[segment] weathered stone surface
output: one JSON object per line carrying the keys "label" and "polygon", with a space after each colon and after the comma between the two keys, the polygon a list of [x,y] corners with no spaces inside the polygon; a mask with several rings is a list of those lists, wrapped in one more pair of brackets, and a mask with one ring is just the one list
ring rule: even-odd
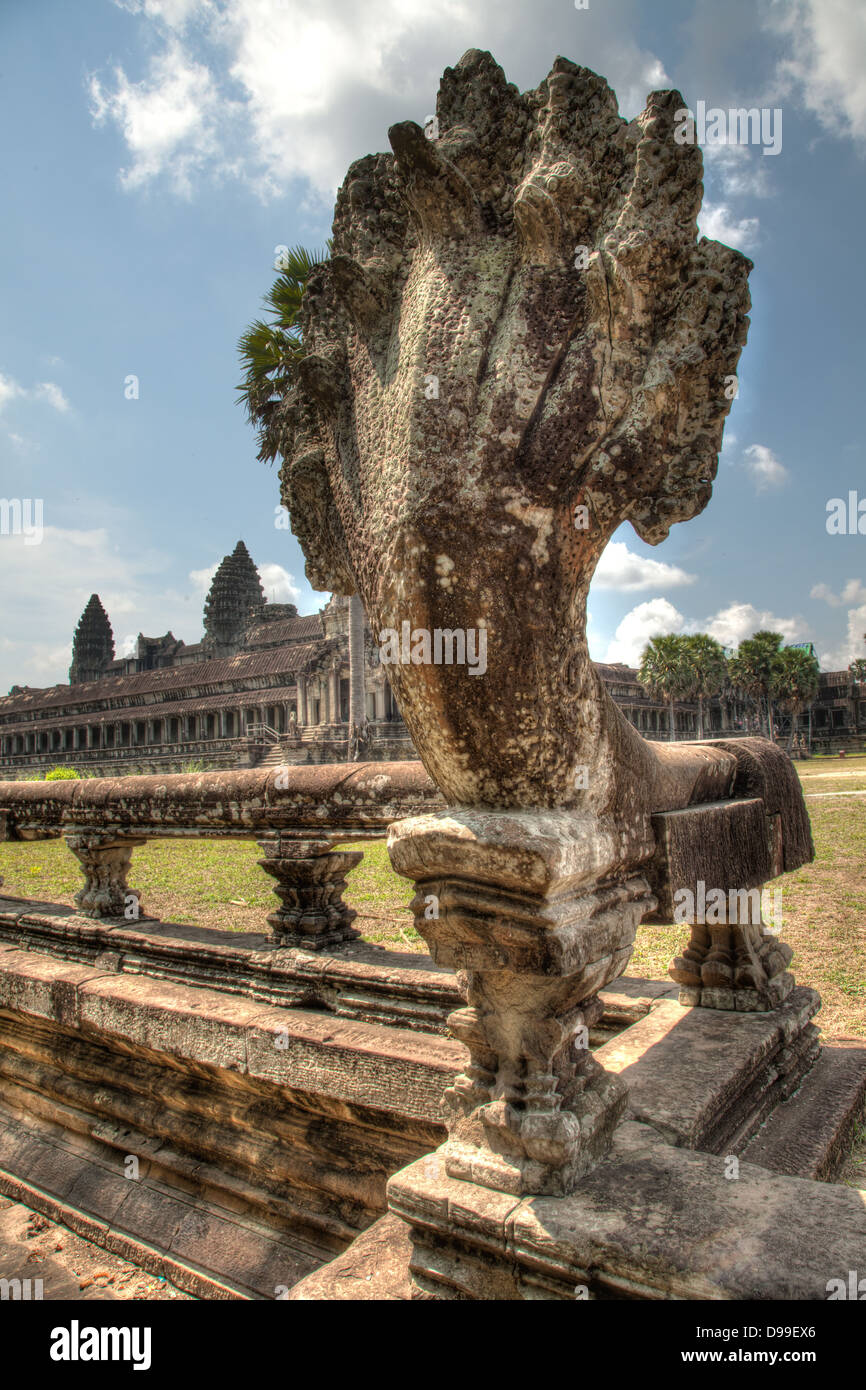
{"label": "weathered stone surface", "polygon": [[[389,1209],[412,1225],[413,1253],[410,1267],[419,1290],[441,1298],[501,1299],[572,1298],[582,1289],[589,1298],[824,1300],[829,1281],[859,1267],[866,1244],[866,1204],[862,1191],[779,1175],[750,1163],[740,1163],[737,1179],[727,1177],[725,1159],[670,1146],[648,1127],[629,1121],[618,1130],[610,1153],[569,1197],[516,1199],[449,1178],[441,1149],[390,1179]],[[327,1274],[323,1269],[316,1278],[320,1294]]]}
{"label": "weathered stone surface", "polygon": [[350,926],[357,913],[342,901],[347,874],[363,860],[363,851],[337,851],[329,840],[290,840],[277,836],[257,843],[265,856],[256,862],[275,879],[274,891],[280,900],[280,907],[269,914],[267,919],[277,943],[316,951],[328,949],[356,939],[360,934]]}
{"label": "weathered stone surface", "polygon": [[253,614],[265,605],[265,596],[258,571],[243,541],[239,540],[233,553],[222,560],[214,576],[204,608],[204,622],[205,634],[202,646],[209,656],[233,655]]}
{"label": "weathered stone surface", "polygon": [[857,1039],[832,1039],[824,1044],[819,1057],[794,1094],[783,1104],[774,1109],[764,1125],[742,1152],[746,1161],[777,1171],[806,1178],[831,1180],[847,1158],[848,1147],[866,1103],[866,1043]]}
{"label": "weathered stone surface", "polygon": [[[439,1114],[442,1090],[458,1069],[463,1049],[447,1039],[295,1010],[269,1008],[235,996],[96,970],[26,952],[3,950],[0,974],[0,1093],[19,1124],[18,1137],[0,1149],[0,1165],[11,1193],[16,1179],[39,1187],[55,1201],[71,1205],[159,1251],[177,1251],[182,1224],[191,1218],[183,1257],[240,1286],[242,1250],[230,1260],[231,1242],[205,1260],[209,1214],[219,1208],[284,1242],[308,1242],[309,1259],[286,1284],[338,1251],[385,1210],[385,1183],[389,1174],[440,1142],[445,1132]],[[130,1155],[137,1158],[150,1195],[131,1198],[123,1164]],[[25,1149],[21,1135],[34,1130],[43,1121],[63,1143]],[[113,1170],[123,1185],[105,1184],[93,1177],[93,1167]],[[82,1145],[75,1163],[69,1158],[71,1139]],[[182,1212],[160,1198],[157,1189],[181,1204]]]}
{"label": "weathered stone surface", "polygon": [[136,919],[142,914],[139,895],[129,889],[128,880],[133,848],[145,843],[145,839],[90,832],[82,834],[66,834],[66,845],[79,861],[85,877],[85,886],[75,894],[75,904],[82,915],[97,918],[122,918],[131,916]]}
{"label": "weathered stone surface", "polygon": [[[263,1003],[323,1010],[341,1017],[440,1034],[447,1032],[447,1016],[462,1004],[455,974],[422,954],[389,950],[363,942],[345,944],[335,956],[276,946],[260,934],[223,931],[148,919],[138,923],[107,923],[79,917],[60,905],[22,903],[0,897],[0,951],[17,948],[124,974],[142,975],[241,995]],[[619,978],[614,989],[599,992],[605,1013],[590,1032],[593,1046],[647,1015],[657,998],[675,989],[669,982]]]}
{"label": "weathered stone surface", "polygon": [[[146,1168],[138,1181],[127,1180],[115,1150],[88,1139],[82,1140],[31,1114],[20,1117],[0,1101],[0,1191],[23,1202],[104,1249],[134,1261],[150,1272],[167,1277],[180,1289],[205,1299],[272,1298],[319,1264],[327,1249],[254,1221],[245,1212],[202,1202],[195,1193],[168,1190],[162,1177],[151,1177]],[[82,1298],[76,1282],[68,1296]],[[51,1296],[59,1296],[52,1281]]]}
{"label": "weathered stone surface", "polygon": [[437,963],[456,967],[468,1005],[448,1016],[452,1031],[468,1048],[471,1062],[445,1094],[449,1128],[446,1162],[449,1174],[508,1192],[567,1193],[607,1148],[625,1105],[625,1090],[589,1054],[589,1029],[603,1014],[597,991],[621,973],[630,955],[637,923],[655,901],[642,877],[606,880],[605,871],[616,863],[616,851],[583,819],[561,811],[538,813],[453,810],[397,823],[388,836],[393,865],[416,882],[415,921]]}
{"label": "weathered stone surface", "polygon": [[762,923],[761,887],[779,871],[777,837],[780,826],[779,814],[768,815],[763,799],[750,798],[689,807],[652,816],[657,848],[646,875],[660,902],[654,916],[661,921],[686,921],[692,925],[691,939],[682,956],[675,959],[669,973],[681,987],[681,1003],[744,1011],[775,1009],[794,987],[794,977],[787,969],[794,952]]}
{"label": "weathered stone surface", "polygon": [[409,1267],[412,1251],[410,1228],[404,1220],[388,1214],[377,1221],[351,1243],[345,1252],[315,1272],[299,1280],[291,1290],[288,1301],[390,1301],[407,1300],[418,1297],[419,1292],[412,1282]]}
{"label": "weathered stone surface", "polygon": [[110,622],[97,594],[92,594],[79,620],[73,640],[72,661],[69,672],[70,685],[99,679],[114,658],[114,640]]}
{"label": "weathered stone surface", "polygon": [[[747,334],[749,260],[697,235],[702,169],[700,149],[674,142],[677,92],[654,92],[641,116],[626,123],[605,80],[561,57],[537,90],[519,95],[489,54],[472,51],[443,76],[437,106],[439,137],[431,141],[409,121],[390,130],[393,155],[370,156],[352,166],[336,202],[333,257],[310,278],[304,300],[304,360],[297,389],[284,403],[283,492],[315,586],[361,595],[374,632],[411,628],[486,633],[486,673],[471,677],[465,664],[394,664],[392,674],[401,709],[422,759],[450,803],[510,806],[575,806],[614,814],[631,830],[635,811],[655,800],[670,767],[619,716],[591,668],[585,641],[585,596],[598,559],[615,528],[628,518],[645,541],[660,542],[673,523],[697,515],[709,500],[727,410],[725,388]],[[575,525],[577,506],[586,507],[586,527]],[[581,766],[589,770],[582,790],[575,777]]]}
{"label": "weathered stone surface", "polygon": [[304,766],[161,776],[136,776],[50,783],[0,782],[0,804],[6,813],[6,834],[9,839],[45,838],[65,831],[156,835],[237,836],[253,838],[263,831],[297,831],[301,836],[317,829],[351,838],[370,831],[384,832],[390,822],[402,815],[419,814],[444,804],[438,792],[418,762],[351,765]]}
{"label": "weathered stone surface", "polygon": [[628,1089],[628,1115],[654,1128],[673,1145],[738,1155],[772,1108],[794,1092],[811,1066],[817,1052],[817,1031],[810,1021],[821,1006],[816,991],[797,987],[778,1010],[765,1013],[726,1014],[720,1011],[687,1008],[674,1001],[662,998],[648,1016],[598,1049],[596,1057],[606,1070],[624,1081]]}

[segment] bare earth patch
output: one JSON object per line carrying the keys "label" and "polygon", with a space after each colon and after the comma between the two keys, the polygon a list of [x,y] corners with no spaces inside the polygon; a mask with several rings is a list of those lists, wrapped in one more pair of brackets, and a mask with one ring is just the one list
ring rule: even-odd
{"label": "bare earth patch", "polygon": [[35,1296],[34,1280],[42,1280],[42,1300],[136,1300],[159,1301],[189,1300],[190,1296],[177,1289],[161,1277],[153,1275],[83,1239],[66,1228],[18,1202],[0,1195],[0,1278],[31,1280],[31,1297]]}

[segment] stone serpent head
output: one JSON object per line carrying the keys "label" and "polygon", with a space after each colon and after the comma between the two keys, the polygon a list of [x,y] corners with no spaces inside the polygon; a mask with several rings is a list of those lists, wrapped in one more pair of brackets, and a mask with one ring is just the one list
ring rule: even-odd
{"label": "stone serpent head", "polygon": [[610,534],[626,519],[653,545],[710,499],[733,376],[747,331],[749,261],[736,251],[696,235],[702,192],[701,150],[676,138],[679,93],[654,92],[641,116],[626,123],[605,80],[559,57],[538,89],[520,95],[488,53],[472,51],[442,77],[434,129],[406,122],[389,131],[393,154],[364,157],[352,166],[336,200],[332,257],[308,282],[302,319],[305,351],[296,386],[281,405],[283,495],[315,586],[361,595],[376,637],[383,630],[468,632],[486,643],[486,665],[394,664],[388,673],[424,763],[451,802],[507,806],[569,806],[588,794],[575,787],[575,770],[587,766],[594,805],[610,805],[610,766],[630,759],[625,745],[642,742],[623,725],[591,667],[585,640],[585,595]]}

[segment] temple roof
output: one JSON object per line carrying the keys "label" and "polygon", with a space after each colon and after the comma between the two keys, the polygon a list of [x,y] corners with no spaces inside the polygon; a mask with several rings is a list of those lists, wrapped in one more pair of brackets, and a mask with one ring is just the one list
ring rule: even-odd
{"label": "temple roof", "polygon": [[269,646],[275,643],[290,643],[302,640],[321,639],[324,635],[320,614],[307,615],[258,623],[247,634],[246,647],[251,650],[260,647]]}
{"label": "temple roof", "polygon": [[[225,658],[179,665],[126,676],[108,676],[73,686],[59,685],[21,695],[0,697],[0,717],[37,710],[95,704],[137,696],[171,694],[186,689],[283,674],[292,675],[306,665],[318,652],[319,644],[308,642]],[[266,686],[261,692],[263,700],[267,694]],[[152,704],[147,707],[152,711],[156,707]]]}

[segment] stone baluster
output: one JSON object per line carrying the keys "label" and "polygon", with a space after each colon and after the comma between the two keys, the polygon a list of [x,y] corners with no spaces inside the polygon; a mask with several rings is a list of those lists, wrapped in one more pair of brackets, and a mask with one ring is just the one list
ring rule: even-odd
{"label": "stone baluster", "polygon": [[79,913],[90,918],[122,918],[126,920],[138,920],[143,914],[139,894],[129,888],[127,880],[134,848],[147,843],[143,837],[119,836],[115,833],[72,829],[64,832],[67,846],[79,861],[85,880],[84,887],[77,892],[74,899]]}
{"label": "stone baluster", "polygon": [[272,939],[280,945],[319,951],[329,949],[355,939],[361,934],[350,925],[357,914],[342,901],[347,875],[363,858],[363,851],[336,850],[332,841],[325,839],[292,839],[278,833],[258,841],[264,857],[256,862],[275,879],[274,891],[282,904],[266,918],[272,930]]}
{"label": "stone baluster", "polygon": [[764,885],[784,872],[780,816],[767,814],[760,798],[712,803],[652,816],[657,851],[647,871],[659,906],[654,919],[690,925],[690,942],[668,970],[680,987],[679,1001],[685,1005],[746,1012],[764,1011],[780,1007],[795,985],[794,976],[788,969],[794,951],[779,938],[780,921],[769,931],[763,921]]}
{"label": "stone baluster", "polygon": [[444,1154],[448,1175],[514,1194],[566,1195],[604,1155],[626,1105],[626,1088],[619,1078],[606,1072],[588,1051],[588,1033],[602,1013],[597,992],[625,969],[639,921],[657,903],[642,875],[605,876],[598,837],[592,844],[590,821],[566,812],[491,812],[462,809],[399,821],[389,829],[389,850],[395,869],[416,882],[415,923],[437,964],[454,967],[467,1005],[448,1016],[453,1033],[469,1048],[470,1064],[445,1095],[449,1134]]}

